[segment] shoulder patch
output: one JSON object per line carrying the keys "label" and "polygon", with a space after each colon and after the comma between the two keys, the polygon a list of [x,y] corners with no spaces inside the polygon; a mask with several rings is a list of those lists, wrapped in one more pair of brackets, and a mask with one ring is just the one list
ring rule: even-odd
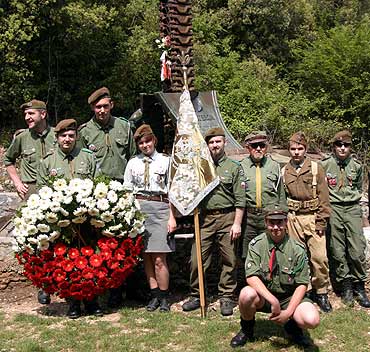
{"label": "shoulder patch", "polygon": [[256,243],[262,240],[262,236],[258,236],[254,238],[253,238],[250,243],[250,245],[254,246]]}
{"label": "shoulder patch", "polygon": [[82,130],[85,126],[86,128],[87,123],[85,123],[81,124],[78,128],[78,131]]}
{"label": "shoulder patch", "polygon": [[362,166],[362,165],[361,161],[357,159],[353,156],[352,157],[353,161],[361,166]]}
{"label": "shoulder patch", "polygon": [[123,117],[118,117],[118,119],[119,119],[128,123],[129,123],[127,119]]}
{"label": "shoulder patch", "polygon": [[16,130],[13,136],[13,138],[14,138],[23,132],[27,130],[28,129],[20,129]]}
{"label": "shoulder patch", "polygon": [[54,150],[49,150],[43,158],[43,159],[47,159],[46,158],[54,153]]}
{"label": "shoulder patch", "polygon": [[229,158],[229,160],[236,164],[236,165],[241,166],[241,163],[239,161]]}
{"label": "shoulder patch", "polygon": [[93,154],[93,150],[92,152],[91,150],[86,148],[82,148],[81,151],[91,154]]}
{"label": "shoulder patch", "polygon": [[331,156],[331,154],[325,154],[322,159],[322,161],[328,160]]}

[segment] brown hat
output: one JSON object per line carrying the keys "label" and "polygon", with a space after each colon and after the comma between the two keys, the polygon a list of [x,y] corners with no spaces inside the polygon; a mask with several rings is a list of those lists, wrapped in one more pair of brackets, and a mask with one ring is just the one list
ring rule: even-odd
{"label": "brown hat", "polygon": [[225,137],[225,133],[223,129],[220,127],[215,127],[213,128],[209,128],[211,129],[207,130],[204,136],[205,141],[208,142],[209,139],[216,136],[221,136]]}
{"label": "brown hat", "polygon": [[252,132],[246,136],[244,141],[249,144],[252,143],[263,142],[267,142],[267,135],[265,131],[254,131]]}
{"label": "brown hat", "polygon": [[290,137],[289,142],[292,142],[300,144],[306,147],[307,149],[308,142],[306,138],[304,133],[300,131],[295,133]]}
{"label": "brown hat", "polygon": [[154,134],[150,126],[146,124],[142,124],[135,132],[134,135],[134,139],[136,142],[138,141],[142,138],[146,136],[154,136]]}
{"label": "brown hat", "polygon": [[69,130],[77,130],[77,123],[75,119],[64,119],[59,122],[54,129],[54,133],[58,133]]}
{"label": "brown hat", "polygon": [[343,142],[346,143],[352,143],[352,137],[351,132],[347,130],[343,130],[343,131],[338,132],[333,138],[331,142],[334,143],[337,141]]}
{"label": "brown hat", "polygon": [[20,107],[23,111],[27,109],[31,109],[46,110],[46,106],[45,102],[38,100],[34,99],[21,105]]}
{"label": "brown hat", "polygon": [[287,212],[277,207],[274,209],[269,209],[267,210],[265,215],[265,219],[276,220],[282,220],[287,219]]}
{"label": "brown hat", "polygon": [[104,87],[102,87],[95,91],[89,96],[88,100],[88,104],[93,104],[99,100],[106,97],[110,97],[110,93],[108,88]]}

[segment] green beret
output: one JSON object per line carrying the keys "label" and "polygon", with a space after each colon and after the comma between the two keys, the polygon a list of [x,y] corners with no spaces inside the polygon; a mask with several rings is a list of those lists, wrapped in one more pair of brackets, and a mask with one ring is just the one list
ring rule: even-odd
{"label": "green beret", "polygon": [[300,131],[295,133],[290,137],[289,142],[292,142],[300,144],[306,147],[307,149],[308,142],[306,138],[304,133]]}
{"label": "green beret", "polygon": [[95,91],[89,96],[88,100],[88,104],[93,104],[99,100],[103,98],[110,97],[110,93],[108,88],[104,87],[102,87]]}
{"label": "green beret", "polygon": [[23,111],[27,109],[31,109],[46,110],[46,106],[45,102],[38,100],[34,99],[21,105],[20,107]]}
{"label": "green beret", "polygon": [[221,136],[225,137],[225,133],[223,129],[220,127],[216,127],[209,129],[205,134],[204,138],[207,143],[209,139],[216,136]]}
{"label": "green beret", "polygon": [[346,143],[352,143],[352,137],[351,132],[347,130],[343,130],[343,131],[338,132],[333,138],[331,142],[334,143],[337,141],[343,142]]}
{"label": "green beret", "polygon": [[73,130],[77,130],[77,123],[75,119],[63,119],[65,120],[61,120],[56,126],[54,130],[55,133],[60,133],[64,131]]}
{"label": "green beret", "polygon": [[276,220],[283,220],[287,219],[287,212],[277,207],[276,207],[272,209],[267,209],[265,213],[265,219]]}
{"label": "green beret", "polygon": [[146,124],[142,124],[135,132],[134,135],[134,139],[136,142],[140,140],[142,138],[148,136],[154,136],[154,134],[150,126]]}
{"label": "green beret", "polygon": [[263,142],[267,142],[267,135],[265,131],[254,131],[247,135],[244,141],[249,144],[252,143]]}

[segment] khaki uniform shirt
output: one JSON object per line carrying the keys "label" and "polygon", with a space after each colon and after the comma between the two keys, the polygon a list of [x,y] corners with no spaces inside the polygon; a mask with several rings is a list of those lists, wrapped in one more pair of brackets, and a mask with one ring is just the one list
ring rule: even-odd
{"label": "khaki uniform shirt", "polygon": [[94,178],[96,174],[96,164],[93,152],[87,149],[82,149],[75,147],[68,156],[58,147],[56,151],[46,156],[40,163],[37,181],[38,186],[48,185],[48,181],[51,176],[60,177],[70,180],[73,178],[79,178],[83,179],[90,178]]}
{"label": "khaki uniform shirt", "polygon": [[82,146],[94,152],[97,163],[97,168],[99,172],[114,179],[123,181],[125,169],[128,161],[136,152],[136,148],[129,122],[122,118],[117,118],[112,116],[106,126],[99,125],[93,118],[85,124],[81,126],[79,131],[82,144]]}
{"label": "khaki uniform shirt", "polygon": [[[286,235],[282,241],[278,244],[274,243],[267,234],[261,234],[252,240],[250,243],[245,264],[246,277],[258,276],[269,290],[279,298],[283,298],[291,296],[299,285],[308,285],[310,279],[309,274],[309,268],[307,255],[304,246]],[[274,246],[276,247],[276,259],[274,267],[271,278],[270,274],[269,263],[271,252]]]}
{"label": "khaki uniform shirt", "polygon": [[[262,208],[267,208],[277,206],[281,209],[287,210],[286,198],[281,175],[280,167],[279,163],[274,160],[269,156],[265,156],[260,163],[261,176]],[[245,177],[246,187],[245,185],[247,207],[256,207],[256,165],[251,157],[247,157],[241,161]]]}
{"label": "khaki uniform shirt", "polygon": [[5,155],[4,162],[5,166],[14,165],[19,157],[20,159],[20,179],[24,182],[29,183],[36,182],[38,169],[40,161],[48,154],[56,149],[56,141],[54,131],[49,125],[41,135],[32,130],[28,129],[22,130],[15,134],[14,138]]}
{"label": "khaki uniform shirt", "polygon": [[245,192],[245,183],[243,170],[239,162],[232,160],[225,155],[221,157],[216,166],[216,172],[220,179],[220,183],[201,203],[201,208],[209,210],[222,209],[232,207],[244,208],[246,203]]}
{"label": "khaki uniform shirt", "polygon": [[[284,179],[286,194],[288,198],[299,201],[313,200],[313,185],[312,187],[313,177],[311,167],[311,159],[307,157],[298,173],[292,163],[291,161],[285,166]],[[328,218],[330,217],[330,208],[328,187],[326,183],[325,174],[322,166],[318,163],[317,185],[316,190],[319,203],[317,211],[315,209],[316,217],[316,230],[325,230]],[[298,212],[304,213],[310,212],[309,209],[302,209]]]}
{"label": "khaki uniform shirt", "polygon": [[363,177],[363,168],[361,164],[350,156],[342,162],[333,155],[332,155],[322,160],[322,165],[326,173],[326,176],[329,189],[330,201],[332,203],[355,202],[359,202],[361,198]]}

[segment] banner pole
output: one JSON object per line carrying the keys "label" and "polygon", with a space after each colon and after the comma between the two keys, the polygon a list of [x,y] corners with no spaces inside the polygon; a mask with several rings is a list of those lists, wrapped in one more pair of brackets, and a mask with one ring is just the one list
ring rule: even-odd
{"label": "banner pole", "polygon": [[206,306],[205,295],[204,284],[203,265],[202,261],[201,240],[200,232],[199,217],[199,213],[198,208],[195,208],[194,213],[194,217],[195,237],[196,247],[197,263],[198,273],[199,289],[200,299],[201,317],[204,318],[206,317]]}

